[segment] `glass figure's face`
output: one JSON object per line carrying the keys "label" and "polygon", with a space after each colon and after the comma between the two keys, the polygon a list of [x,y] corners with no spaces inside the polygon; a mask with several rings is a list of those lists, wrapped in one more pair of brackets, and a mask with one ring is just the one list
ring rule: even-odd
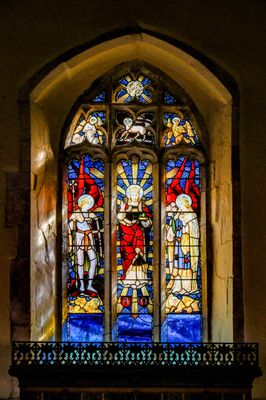
{"label": "glass figure's face", "polygon": [[87,212],[89,211],[91,205],[90,202],[86,202],[82,204],[81,209],[82,211]]}
{"label": "glass figure's face", "polygon": [[178,196],[176,200],[176,205],[178,209],[178,211],[191,211],[192,200],[190,196],[185,194],[182,194]]}
{"label": "glass figure's face", "polygon": [[126,192],[126,194],[129,204],[131,203],[137,205],[140,201],[143,196],[143,189],[138,185],[134,185],[129,186]]}
{"label": "glass figure's face", "polygon": [[125,118],[123,122],[124,122],[125,128],[128,129],[132,126],[133,122],[133,121],[132,119],[128,117],[129,118]]}
{"label": "glass figure's face", "polygon": [[180,122],[180,118],[176,117],[175,118],[174,117],[172,121],[174,125],[178,126]]}
{"label": "glass figure's face", "polygon": [[187,211],[190,207],[190,203],[188,199],[186,198],[181,198],[178,204],[178,207],[179,211]]}
{"label": "glass figure's face", "polygon": [[138,202],[140,199],[140,195],[139,190],[135,189],[132,189],[130,193],[131,200],[134,202]]}
{"label": "glass figure's face", "polygon": [[94,116],[90,117],[90,121],[89,119],[90,124],[95,125],[97,122],[97,118]]}
{"label": "glass figure's face", "polygon": [[92,196],[90,195],[83,195],[79,198],[78,205],[79,207],[82,212],[87,212],[91,209],[94,204],[94,200]]}

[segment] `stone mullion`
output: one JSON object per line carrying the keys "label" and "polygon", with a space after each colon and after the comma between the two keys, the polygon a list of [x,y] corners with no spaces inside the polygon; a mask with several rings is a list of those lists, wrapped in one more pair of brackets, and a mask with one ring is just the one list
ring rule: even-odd
{"label": "stone mullion", "polygon": [[112,248],[110,237],[111,223],[111,201],[112,197],[111,188],[111,181],[110,177],[111,173],[111,165],[108,161],[105,164],[105,172],[104,209],[104,342],[108,342],[112,340],[111,335],[111,299],[112,299],[110,287],[111,281],[111,276],[112,270],[111,266]]}
{"label": "stone mullion", "polygon": [[201,196],[200,199],[200,253],[201,275],[201,285],[202,307],[202,319],[203,323],[202,330],[202,337],[203,341],[208,341],[208,321],[207,292],[207,247],[206,224],[206,169],[204,164],[201,164],[200,173]]}
{"label": "stone mullion", "polygon": [[161,162],[160,169],[160,207],[161,211],[160,216],[161,220],[160,221],[160,233],[161,237],[160,244],[161,251],[160,266],[160,297],[161,305],[160,326],[161,330],[163,323],[165,321],[166,315],[166,237],[165,230],[166,226],[165,222],[166,220],[165,205],[165,200],[164,202],[165,196],[164,194],[165,188],[164,184],[165,180],[165,164]]}
{"label": "stone mullion", "polygon": [[[117,186],[117,175],[115,171],[116,164],[116,160],[112,160],[111,169],[111,174],[109,182],[111,183],[110,190],[110,230],[111,234],[109,239],[110,247],[110,285],[109,289],[110,303],[110,335],[113,341],[117,341],[117,329],[114,329],[115,325],[117,325],[117,223],[116,208]],[[114,331],[115,333],[115,338],[114,335]]]}
{"label": "stone mullion", "polygon": [[153,302],[154,306],[153,317],[153,338],[154,342],[159,342],[161,337],[160,332],[160,315],[161,311],[160,290],[160,284],[161,280],[160,271],[160,245],[161,241],[160,234],[160,207],[159,184],[159,169],[158,162],[153,164],[153,229]]}

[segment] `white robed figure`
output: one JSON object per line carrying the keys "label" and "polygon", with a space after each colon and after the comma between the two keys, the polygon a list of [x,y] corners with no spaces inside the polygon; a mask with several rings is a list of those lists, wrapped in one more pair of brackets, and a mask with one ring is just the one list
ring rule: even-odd
{"label": "white robed figure", "polygon": [[103,124],[102,120],[98,117],[94,116],[91,116],[87,119],[85,119],[81,122],[79,124],[76,128],[71,139],[72,143],[77,144],[81,143],[86,140],[90,143],[95,144],[103,144],[105,137],[105,132],[102,128],[101,125]]}
{"label": "white robed figure", "polygon": [[171,204],[167,210],[172,217],[169,223],[166,236],[168,244],[167,246],[170,277],[170,280],[167,286],[167,292],[172,293],[189,294],[198,291],[197,278],[199,255],[199,227],[197,215],[192,208],[192,200],[190,196],[186,194],[182,194],[177,197],[176,202]]}
{"label": "white robed figure", "polygon": [[88,279],[88,284],[86,290],[94,292],[97,292],[92,285],[97,263],[97,256],[95,248],[95,242],[92,229],[92,220],[96,220],[98,216],[88,211],[94,206],[94,198],[90,195],[83,195],[79,197],[78,202],[79,211],[77,211],[72,214],[69,220],[69,246],[75,256],[75,262],[77,270],[76,281],[76,285],[79,286],[80,292],[85,292],[84,277],[84,268],[85,254],[87,253],[89,262]]}

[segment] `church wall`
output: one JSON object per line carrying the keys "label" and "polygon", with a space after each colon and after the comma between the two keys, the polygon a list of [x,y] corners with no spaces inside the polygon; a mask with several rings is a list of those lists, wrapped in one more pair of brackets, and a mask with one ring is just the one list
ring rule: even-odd
{"label": "church wall", "polygon": [[52,340],[55,330],[56,274],[56,212],[57,190],[57,165],[52,151],[50,138],[51,134],[49,125],[43,113],[36,105],[32,105],[31,110],[31,154],[32,158],[31,173],[31,275],[31,340]]}
{"label": "church wall", "polygon": [[[264,112],[265,96],[264,68],[265,58],[265,33],[263,29],[266,11],[264,2],[259,1],[223,2],[200,1],[176,3],[169,0],[161,5],[150,1],[144,3],[137,0],[133,3],[126,0],[120,3],[108,1],[88,6],[84,1],[47,2],[43,4],[29,1],[25,2],[13,1],[1,5],[1,25],[5,33],[2,37],[0,74],[1,86],[0,108],[1,174],[0,181],[4,187],[19,168],[21,131],[18,102],[20,88],[45,65],[66,51],[94,38],[103,33],[135,24],[172,37],[193,47],[217,63],[235,78],[240,88],[239,125],[242,224],[241,230],[243,247],[244,314],[245,318],[244,340],[260,342],[261,367],[266,368],[266,344],[265,340],[266,322],[264,307],[266,296],[264,286],[266,279],[264,252],[266,215],[264,201],[266,193],[265,176],[265,132],[266,116]],[[11,335],[9,312],[12,303],[9,299],[9,276],[16,268],[17,284],[10,289],[11,301],[20,289],[23,273],[17,271],[19,264],[12,261],[17,257],[18,236],[23,230],[19,223],[23,220],[21,210],[10,211],[10,192],[3,189],[0,193],[0,245],[1,261],[0,274],[1,284],[0,311],[1,317],[0,334],[0,398],[15,397],[15,390],[7,371],[10,363],[10,345]],[[47,160],[45,165],[51,172],[51,179],[38,184],[48,192],[54,203],[55,173],[55,164]],[[45,129],[61,131],[63,118],[53,108],[45,110],[46,118],[54,111],[53,126],[44,124]],[[254,399],[266,399],[266,377],[255,380]],[[233,276],[227,281],[221,270],[215,276],[214,285],[223,288],[224,293],[231,290]],[[80,87],[67,87],[72,95],[61,110],[62,116],[66,115],[72,102],[82,90],[83,82]],[[213,190],[222,197],[225,208],[231,189],[226,181],[218,191],[213,181]],[[223,306],[214,301],[218,306],[212,310],[216,320],[221,312],[220,307],[227,308],[227,301],[223,296],[216,295],[223,298]],[[225,245],[223,255],[227,253],[228,242],[218,230],[214,235]],[[54,260],[49,260],[46,275],[50,279]],[[54,229],[48,227],[52,249],[54,249]],[[212,336],[225,337],[222,331],[223,324],[220,320],[220,327]],[[220,124],[218,116],[208,124],[214,128]],[[43,335],[39,326],[34,326],[34,337]],[[21,329],[23,333],[23,315],[16,311],[16,322],[21,317]],[[51,152],[53,158],[55,144],[52,137]],[[219,210],[213,208],[213,216],[219,216]],[[46,173],[39,171],[40,183]],[[102,65],[102,70],[108,70],[112,65]],[[226,310],[230,319],[232,305]],[[203,109],[208,110],[207,96]],[[46,290],[50,284],[53,280],[47,281]],[[225,158],[221,161],[229,166]],[[153,53],[153,60],[159,61]]]}

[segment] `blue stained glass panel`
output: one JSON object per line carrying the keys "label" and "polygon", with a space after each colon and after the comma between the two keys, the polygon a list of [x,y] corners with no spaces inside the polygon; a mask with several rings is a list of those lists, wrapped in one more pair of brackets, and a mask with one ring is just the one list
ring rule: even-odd
{"label": "blue stained glass panel", "polygon": [[146,103],[147,101],[141,96],[138,97],[138,98],[141,103]]}
{"label": "blue stained glass panel", "polygon": [[142,85],[145,86],[151,83],[151,81],[148,77],[144,77],[141,81]]}
{"label": "blue stained glass panel", "polygon": [[127,85],[129,81],[125,78],[123,78],[118,82],[126,86]]}
{"label": "blue stained glass panel", "polygon": [[63,341],[89,342],[103,342],[103,315],[101,314],[90,315],[86,314],[69,314],[68,319],[68,323],[65,323],[63,327]]}
{"label": "blue stained glass panel", "polygon": [[121,89],[118,93],[117,92],[116,99],[118,99],[126,94],[127,94],[127,90],[125,88]]}
{"label": "blue stained glass panel", "polygon": [[[115,332],[113,337],[120,342],[153,342],[153,304],[159,294],[153,291],[153,175],[150,160],[136,160],[136,155],[134,161],[129,159],[120,161],[120,168],[117,172],[117,228],[116,241],[117,275],[117,307],[114,318]],[[200,215],[200,166],[198,161],[181,156],[176,161],[170,160],[165,163],[166,177],[162,194],[166,208],[165,219],[168,234],[165,247],[166,253],[165,264],[166,292],[166,317],[162,326],[162,340],[172,343],[179,343],[200,341],[202,329],[201,300],[200,239],[197,231]],[[186,145],[199,145],[197,134],[189,117],[181,111],[181,100],[163,87],[158,92],[163,109],[158,115],[157,103],[150,109],[136,106],[136,102],[151,103],[158,87],[149,87],[154,83],[147,77],[135,72],[126,75],[117,82],[117,87],[111,90],[104,88],[93,94],[93,106],[89,114],[84,110],[77,123],[81,126],[74,130],[77,138],[75,144],[81,143],[86,140],[91,143],[105,145],[107,141],[107,123],[114,122],[115,145],[127,144],[131,142],[154,145],[154,132],[160,129],[159,146]],[[71,227],[75,216],[88,213],[78,199],[82,196],[92,196],[94,203],[88,215],[92,229],[95,256],[85,248],[83,271],[77,257],[85,246],[71,243],[68,260],[69,274],[67,285],[69,292],[68,301],[69,313],[66,321],[63,325],[63,339],[71,341],[101,342],[103,338],[103,312],[104,274],[103,229],[104,163],[100,160],[95,160],[87,155],[83,155],[82,160],[71,160],[68,167],[68,210]],[[105,104],[108,101],[127,104],[135,101],[133,107],[120,109],[116,104],[110,117]],[[185,229],[189,222],[194,230],[191,236],[194,242],[186,245],[188,234]],[[92,262],[97,262],[93,278],[89,276]],[[79,229],[78,234],[86,232]],[[86,307],[86,313],[82,314]]]}
{"label": "blue stained glass panel", "polygon": [[105,91],[101,91],[92,101],[95,103],[105,103],[106,101],[106,93]]}
{"label": "blue stained glass panel", "polygon": [[164,95],[164,102],[167,104],[175,104],[176,102],[175,98],[168,92],[165,92]]}
{"label": "blue stained glass panel", "polygon": [[152,342],[152,316],[148,314],[142,314],[135,318],[129,315],[124,314],[118,316],[118,342]]}
{"label": "blue stained glass panel", "polygon": [[144,94],[150,98],[152,98],[152,94],[149,90],[145,89],[143,90],[143,94]]}
{"label": "blue stained glass panel", "polygon": [[162,329],[162,341],[172,343],[185,343],[200,342],[202,339],[202,318],[200,314],[168,314],[163,324]]}

